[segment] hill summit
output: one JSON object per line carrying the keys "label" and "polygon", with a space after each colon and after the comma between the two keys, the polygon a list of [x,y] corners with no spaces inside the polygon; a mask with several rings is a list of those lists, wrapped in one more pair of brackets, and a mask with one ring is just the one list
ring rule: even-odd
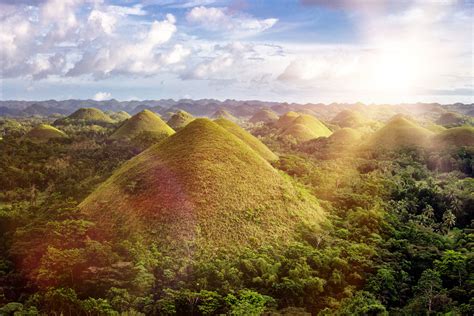
{"label": "hill summit", "polygon": [[342,111],[336,115],[331,122],[332,124],[336,124],[342,128],[348,127],[350,128],[354,128],[362,126],[366,121],[362,115],[358,112],[346,109]]}
{"label": "hill summit", "polygon": [[284,136],[290,136],[294,138],[298,141],[302,142],[321,137],[327,137],[332,134],[331,130],[314,116],[306,114],[301,114],[294,118],[294,114],[290,112],[282,116],[277,123],[281,130],[280,134]]}
{"label": "hill summit", "polygon": [[32,140],[30,141],[39,142],[45,142],[51,139],[66,138],[68,137],[65,133],[58,129],[50,125],[46,124],[40,124],[29,131],[25,136],[25,138]]}
{"label": "hill summit", "polygon": [[267,123],[276,121],[279,119],[278,115],[274,112],[270,110],[266,109],[262,109],[254,114],[249,120],[249,122],[254,123],[262,123],[260,122]]}
{"label": "hill summit", "polygon": [[265,159],[269,161],[275,161],[279,159],[270,149],[254,136],[245,130],[235,123],[225,119],[221,118],[213,121],[241,140],[249,146],[256,152],[262,156]]}
{"label": "hill summit", "polygon": [[232,121],[237,121],[238,119],[227,111],[228,110],[222,109],[220,109],[216,111],[212,116],[213,119],[217,119],[222,118]]}
{"label": "hill summit", "polygon": [[303,222],[316,224],[324,216],[315,199],[310,194],[303,194],[248,145],[218,124],[207,119],[196,119],[178,132],[131,159],[122,166],[80,205],[82,212],[95,221],[97,234],[106,239],[120,240],[138,238],[157,245],[160,252],[182,255],[195,251],[212,255],[221,250],[231,254],[244,247],[266,244],[285,244],[293,239],[295,228]]}
{"label": "hill summit", "polygon": [[165,123],[159,116],[152,112],[148,110],[143,110],[124,122],[110,137],[110,139],[131,139],[137,136],[142,133],[150,133],[156,136],[161,136],[166,137],[174,134],[174,130]]}
{"label": "hill summit", "polygon": [[59,119],[54,122],[55,125],[82,124],[97,124],[112,123],[114,122],[110,117],[100,110],[95,108],[81,108],[76,111],[70,115],[64,118]]}
{"label": "hill summit", "polygon": [[406,147],[423,147],[429,145],[430,137],[434,134],[430,131],[420,126],[416,123],[400,115],[397,115],[390,119],[386,125],[371,135],[366,144],[369,148],[375,150],[382,149],[391,150]]}
{"label": "hill summit", "polygon": [[194,120],[194,116],[187,112],[183,110],[179,110],[171,116],[167,123],[170,127],[177,131],[178,130],[184,127],[192,121]]}

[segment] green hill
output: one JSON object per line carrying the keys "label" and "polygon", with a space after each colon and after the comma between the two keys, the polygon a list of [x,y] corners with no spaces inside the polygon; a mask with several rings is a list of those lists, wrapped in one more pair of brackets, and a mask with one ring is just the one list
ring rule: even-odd
{"label": "green hill", "polygon": [[144,132],[148,133],[152,133],[153,135],[166,137],[174,134],[174,130],[165,123],[159,116],[152,112],[148,110],[143,110],[133,116],[122,124],[110,137],[110,139],[131,139],[135,137]]}
{"label": "green hill", "polygon": [[232,134],[237,137],[244,142],[264,158],[269,161],[275,161],[279,158],[265,145],[261,141],[235,123],[225,119],[221,119],[213,121],[218,124]]}
{"label": "green hill", "polygon": [[250,246],[255,247],[268,244],[284,245],[293,240],[295,228],[303,222],[318,223],[324,216],[314,198],[296,188],[264,159],[238,138],[217,124],[207,119],[196,119],[177,133],[150,148],[124,164],[79,206],[84,214],[95,221],[95,234],[105,239],[118,241],[139,239],[156,246],[161,253],[174,254],[174,258],[179,258],[204,254],[214,255],[221,250],[235,256],[237,250]]}
{"label": "green hill", "polygon": [[297,140],[301,142],[307,141],[315,138],[322,137],[329,137],[332,133],[323,123],[313,116],[306,114],[302,114],[290,121],[291,116],[287,117],[287,119],[282,124],[287,126],[281,130],[281,135],[286,136],[292,136]]}
{"label": "green hill", "polygon": [[254,114],[249,120],[249,122],[254,123],[261,123],[261,122],[265,123],[274,122],[278,120],[279,119],[278,115],[274,112],[270,110],[266,109],[262,109]]}
{"label": "green hill", "polygon": [[212,116],[213,119],[217,119],[222,118],[232,121],[238,121],[238,119],[227,111],[223,109],[220,109],[216,111]]}
{"label": "green hill", "polygon": [[167,122],[168,125],[176,131],[184,127],[192,121],[194,120],[194,116],[187,112],[182,110],[180,110],[172,115],[170,119]]}
{"label": "green hill", "polygon": [[340,144],[354,145],[358,143],[362,137],[361,133],[356,130],[352,128],[345,127],[338,130],[328,137],[328,141],[331,143]]}
{"label": "green hill", "polygon": [[441,146],[443,147],[448,146],[458,147],[463,146],[474,146],[474,127],[470,126],[463,126],[461,127],[457,127],[451,128],[441,132],[433,137],[433,146]]}
{"label": "green hill", "polygon": [[131,116],[130,114],[124,111],[120,111],[116,112],[113,112],[109,114],[110,118],[117,122],[121,122],[126,120],[130,118]]}
{"label": "green hill", "polygon": [[68,137],[65,133],[58,129],[50,125],[46,124],[40,124],[29,131],[25,136],[25,138],[31,140],[35,142],[46,142],[51,139],[66,138]]}
{"label": "green hill", "polygon": [[362,126],[368,121],[358,112],[350,110],[343,110],[335,116],[331,122],[331,123],[337,125],[342,128],[347,127],[354,128]]}
{"label": "green hill", "polygon": [[114,122],[110,117],[100,110],[95,108],[81,108],[76,111],[70,115],[64,118],[59,119],[54,122],[55,125],[82,124],[97,124],[112,123]]}
{"label": "green hill", "polygon": [[276,127],[282,129],[284,129],[289,126],[294,119],[299,116],[299,114],[295,112],[291,111],[280,116],[280,117],[276,123],[275,124]]}
{"label": "green hill", "polygon": [[420,126],[414,122],[402,116],[397,115],[397,116],[393,118],[383,127],[374,133],[368,140],[366,144],[367,148],[373,150],[392,150],[404,147],[423,147],[428,145],[432,132]]}

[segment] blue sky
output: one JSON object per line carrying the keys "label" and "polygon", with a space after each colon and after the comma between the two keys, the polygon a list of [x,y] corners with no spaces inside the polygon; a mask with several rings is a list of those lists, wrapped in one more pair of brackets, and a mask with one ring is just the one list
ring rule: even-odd
{"label": "blue sky", "polygon": [[430,102],[473,102],[473,8],[469,1],[443,0],[331,0],[148,0],[144,1],[122,0],[0,0],[1,99],[35,100],[81,98],[132,100],[175,98],[256,99],[295,102],[365,102],[369,103]]}

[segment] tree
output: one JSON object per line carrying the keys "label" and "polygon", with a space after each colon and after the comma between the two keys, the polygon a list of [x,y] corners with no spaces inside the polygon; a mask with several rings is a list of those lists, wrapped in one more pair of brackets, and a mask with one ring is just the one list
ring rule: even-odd
{"label": "tree", "polygon": [[432,306],[434,297],[439,293],[442,288],[442,281],[438,272],[431,269],[426,269],[422,274],[415,289],[415,293],[420,296],[420,297],[425,303],[428,310],[428,316],[432,311]]}

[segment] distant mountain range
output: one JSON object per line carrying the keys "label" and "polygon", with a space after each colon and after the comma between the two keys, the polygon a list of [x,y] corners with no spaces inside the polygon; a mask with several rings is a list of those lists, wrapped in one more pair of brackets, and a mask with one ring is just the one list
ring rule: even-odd
{"label": "distant mountain range", "polygon": [[[319,103],[315,104],[308,103],[306,104],[275,102],[269,102],[254,100],[249,101],[204,99],[196,100],[186,99],[176,100],[170,99],[134,101],[119,101],[114,99],[103,101],[70,99],[61,101],[54,100],[38,101],[0,101],[0,116],[17,116],[24,117],[35,116],[68,115],[80,108],[92,107],[107,111],[125,111],[132,115],[146,109],[162,114],[184,110],[195,116],[210,116],[218,110],[225,110],[238,117],[249,117],[262,109],[270,109],[281,115],[289,111],[296,111],[319,115],[324,118],[345,109],[363,110],[373,106],[360,103],[332,103],[327,105]],[[459,103],[442,105],[437,103],[416,103],[412,104],[399,104],[396,112],[420,113],[453,111],[472,116],[474,115],[474,104],[467,104]],[[394,111],[393,105],[382,105],[377,105],[377,109]]]}

